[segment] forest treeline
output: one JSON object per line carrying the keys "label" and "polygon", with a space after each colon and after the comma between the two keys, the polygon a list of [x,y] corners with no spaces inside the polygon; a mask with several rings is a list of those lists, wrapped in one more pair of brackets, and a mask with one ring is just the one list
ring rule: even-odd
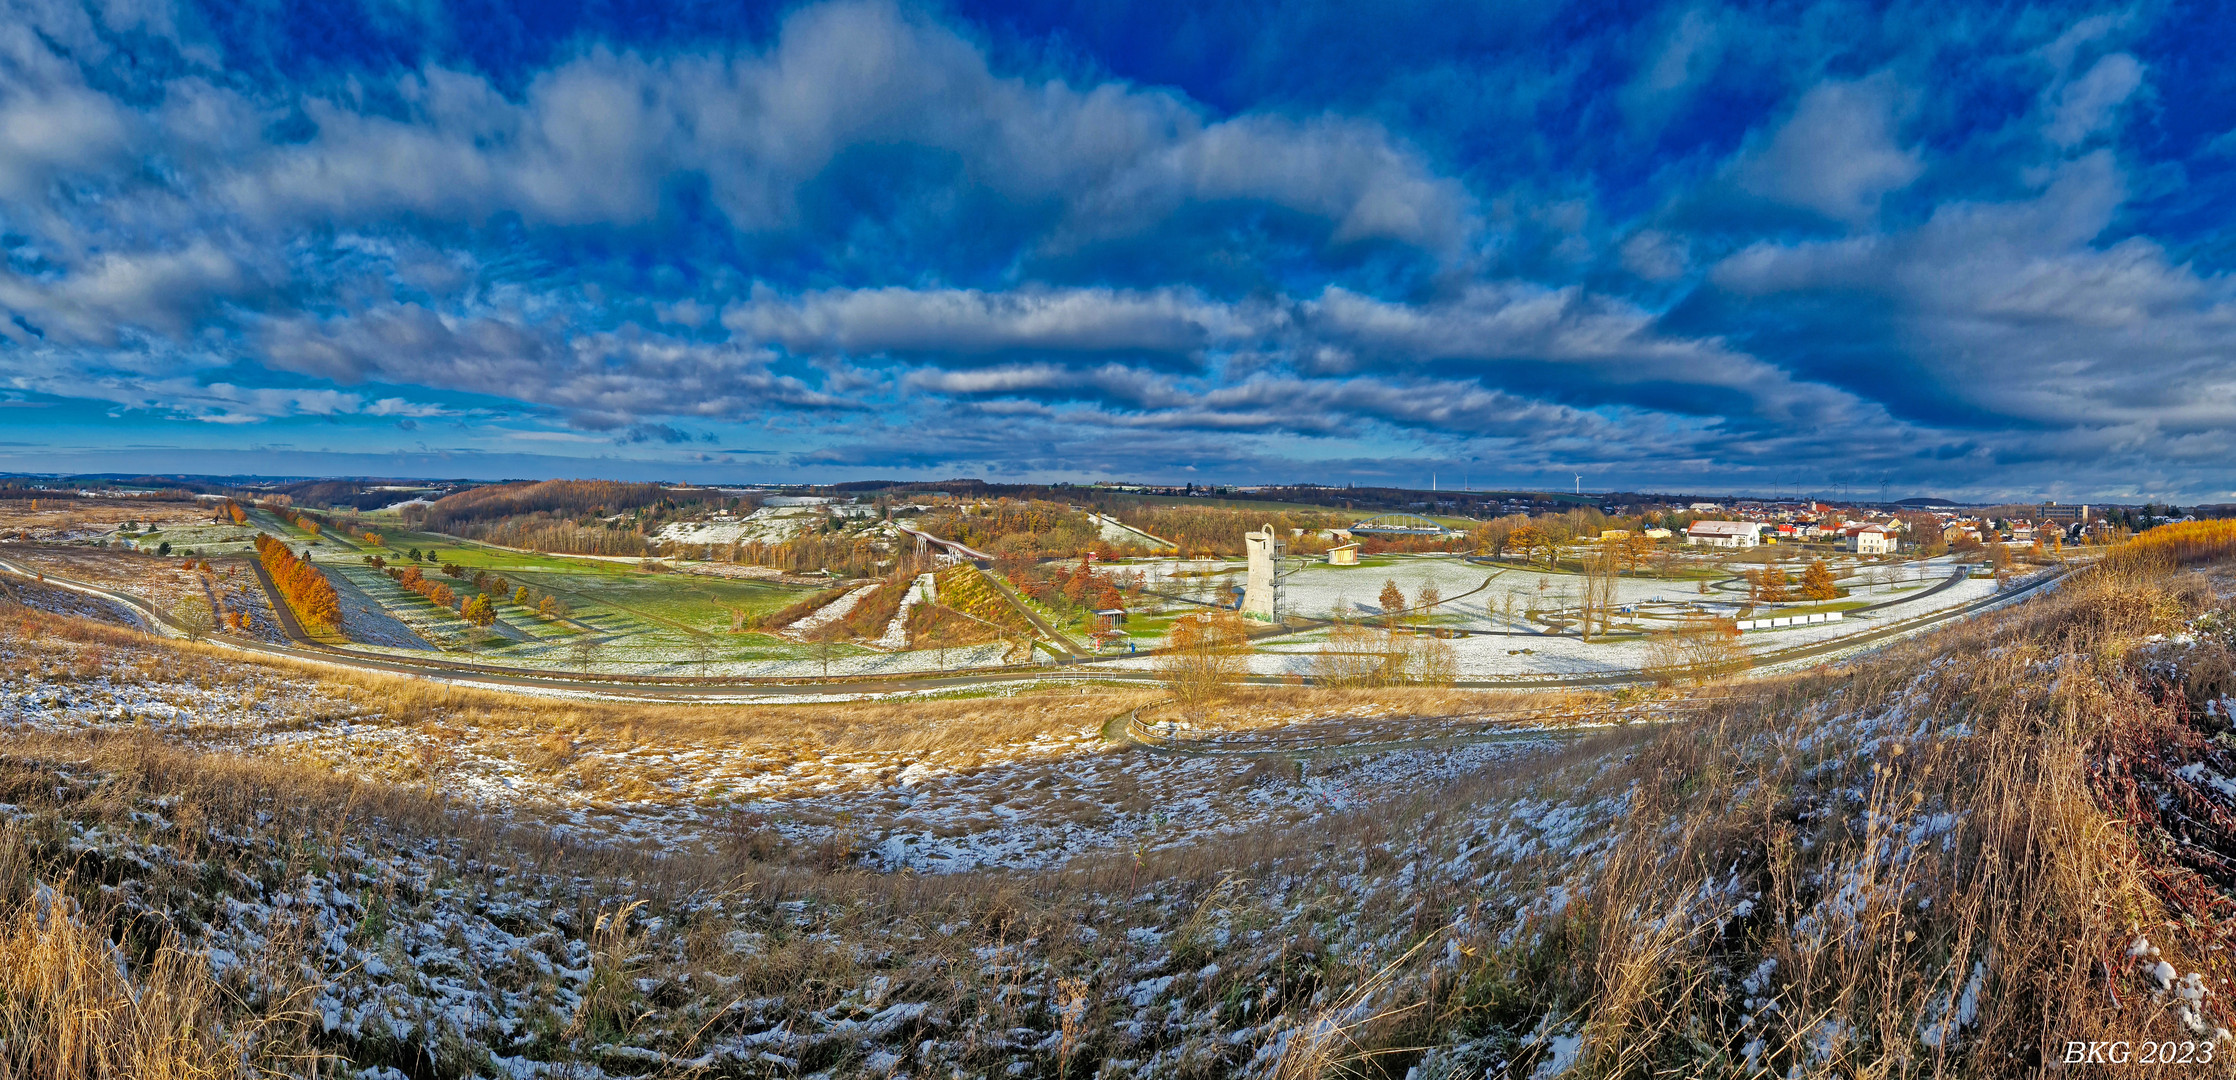
{"label": "forest treeline", "polygon": [[538,512],[521,517],[458,525],[443,531],[494,544],[546,552],[592,555],[645,556],[651,552],[646,537],[631,524],[602,522],[587,525],[557,515]]}
{"label": "forest treeline", "polygon": [[598,480],[554,480],[529,483],[493,485],[465,490],[433,502],[421,512],[421,525],[432,530],[454,532],[465,525],[533,515],[575,518],[590,515],[605,516],[658,503],[667,497],[667,491],[657,483],[628,483]]}
{"label": "forest treeline", "polygon": [[912,572],[915,560],[912,549],[895,550],[894,546],[865,536],[817,532],[778,542],[744,542],[722,549],[730,562],[773,568],[793,573],[809,573],[826,570],[840,577],[871,577],[904,570]]}

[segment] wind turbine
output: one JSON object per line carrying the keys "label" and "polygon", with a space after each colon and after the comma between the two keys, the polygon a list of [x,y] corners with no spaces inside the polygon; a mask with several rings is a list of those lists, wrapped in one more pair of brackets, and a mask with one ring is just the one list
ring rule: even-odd
{"label": "wind turbine", "polygon": [[1575,474],[1576,493],[1579,497],[1581,493],[1581,474]]}

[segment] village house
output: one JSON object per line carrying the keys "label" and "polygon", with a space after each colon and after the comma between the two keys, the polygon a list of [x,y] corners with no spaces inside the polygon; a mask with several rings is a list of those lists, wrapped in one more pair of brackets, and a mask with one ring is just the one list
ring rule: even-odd
{"label": "village house", "polygon": [[1858,554],[1882,555],[1895,553],[1900,545],[1898,535],[1892,530],[1882,526],[1870,525],[1853,530],[1848,537],[1848,549]]}
{"label": "village house", "polygon": [[1725,548],[1751,548],[1760,545],[1762,524],[1753,522],[1721,521],[1695,521],[1686,531],[1687,545],[1702,545]]}

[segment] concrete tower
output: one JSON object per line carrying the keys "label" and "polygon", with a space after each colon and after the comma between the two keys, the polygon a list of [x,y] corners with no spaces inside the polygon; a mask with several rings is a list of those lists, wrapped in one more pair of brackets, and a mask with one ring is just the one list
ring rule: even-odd
{"label": "concrete tower", "polygon": [[1269,523],[1261,531],[1245,533],[1248,561],[1246,585],[1239,612],[1245,616],[1269,622],[1276,621],[1276,589],[1278,560],[1285,554],[1285,544]]}

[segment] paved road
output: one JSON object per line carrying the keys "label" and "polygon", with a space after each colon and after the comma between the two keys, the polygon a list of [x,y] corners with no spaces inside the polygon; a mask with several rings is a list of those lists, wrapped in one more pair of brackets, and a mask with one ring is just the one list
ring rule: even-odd
{"label": "paved road", "polygon": [[[314,648],[325,648],[323,644],[313,639],[301,625],[290,605],[281,594],[261,558],[253,558],[249,560],[253,572],[258,579],[269,601],[269,605],[282,632],[291,640]],[[157,612],[159,618],[163,613]]]}
{"label": "paved road", "polygon": [[[554,691],[624,700],[728,701],[855,693],[917,693],[1053,679],[1148,684],[1159,680],[1156,672],[1112,669],[1101,665],[1122,657],[1093,657],[1052,666],[1024,665],[949,675],[852,676],[825,680],[797,680],[773,678],[607,677],[536,673],[454,661],[381,656],[327,647],[305,636],[257,566],[283,627],[295,643],[284,647],[226,635],[212,635],[208,641],[243,651],[491,688]],[[2063,569],[2021,587],[1937,613],[1846,636],[1756,655],[1756,666],[1783,664],[1841,653],[1930,627],[2017,599],[2064,577]],[[1537,676],[1457,681],[1455,687],[1473,689],[1541,689],[1605,687],[1645,682],[1648,676],[1636,670],[1565,676]],[[46,575],[46,582],[117,602],[147,615],[160,634],[173,637],[185,636],[172,619],[146,600],[87,583]],[[1289,685],[1288,676],[1252,675],[1239,680],[1243,685]],[[0,570],[37,578],[38,572],[0,556]]]}

